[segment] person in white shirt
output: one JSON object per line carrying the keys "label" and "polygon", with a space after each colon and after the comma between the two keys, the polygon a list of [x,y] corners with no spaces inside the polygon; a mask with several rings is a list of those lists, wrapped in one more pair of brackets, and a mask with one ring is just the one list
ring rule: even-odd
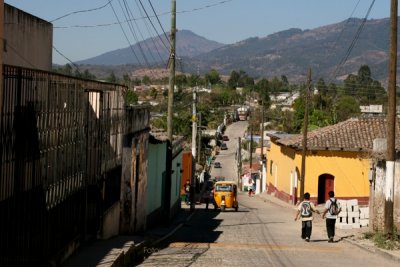
{"label": "person in white shirt", "polygon": [[326,218],[326,226],[329,244],[334,242],[335,230],[335,226],[337,215],[341,210],[340,204],[334,196],[335,196],[334,192],[330,191],[328,194],[330,198],[326,201],[325,205],[325,209],[322,215],[322,219]]}

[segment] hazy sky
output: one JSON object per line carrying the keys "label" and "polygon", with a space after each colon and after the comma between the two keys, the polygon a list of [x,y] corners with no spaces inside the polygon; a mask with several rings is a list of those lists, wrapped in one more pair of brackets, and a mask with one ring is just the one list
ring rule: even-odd
{"label": "hazy sky", "polygon": [[[163,33],[160,24],[167,33],[171,28],[171,0],[5,0],[5,2],[37,17],[52,22],[54,27],[53,40],[54,47],[70,60],[75,61],[97,56],[103,53],[126,47],[151,36]],[[252,37],[263,37],[273,33],[291,28],[310,29],[343,21],[350,17],[364,18],[373,1],[369,0],[176,0],[177,12],[176,21],[178,30],[190,30],[199,35],[211,40],[226,44],[231,44]],[[390,16],[390,0],[377,0],[374,4],[368,18],[373,19],[386,18]],[[61,65],[69,62],[53,50],[53,62]],[[148,19],[143,19],[146,15],[141,7],[143,4],[156,30],[154,30]],[[159,19],[159,24],[149,3],[151,3]],[[125,21],[135,19],[130,28]],[[72,12],[76,12],[66,17],[59,18]],[[120,22],[124,30],[124,34],[118,21]]]}

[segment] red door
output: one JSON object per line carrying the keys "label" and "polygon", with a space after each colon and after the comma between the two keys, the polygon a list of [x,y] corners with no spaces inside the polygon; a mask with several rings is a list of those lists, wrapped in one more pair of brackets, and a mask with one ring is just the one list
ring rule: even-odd
{"label": "red door", "polygon": [[334,191],[334,177],[332,175],[326,174],[325,177],[325,201],[329,199],[329,195],[327,194],[331,191]]}

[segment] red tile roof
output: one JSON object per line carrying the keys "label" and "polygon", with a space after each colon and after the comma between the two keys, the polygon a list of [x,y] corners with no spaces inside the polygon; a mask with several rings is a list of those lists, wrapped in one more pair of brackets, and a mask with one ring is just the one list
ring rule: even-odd
{"label": "red tile roof", "polygon": [[[360,118],[353,118],[340,123],[311,131],[307,135],[307,150],[330,150],[353,151],[372,151],[373,147],[373,140],[377,138],[386,138],[386,118],[382,117],[364,117]],[[300,134],[285,137],[278,139],[277,143],[297,149],[302,149],[302,144],[303,136]],[[396,129],[396,136],[400,131],[400,122],[397,118]],[[398,151],[400,147],[399,137],[396,140],[396,147]]]}

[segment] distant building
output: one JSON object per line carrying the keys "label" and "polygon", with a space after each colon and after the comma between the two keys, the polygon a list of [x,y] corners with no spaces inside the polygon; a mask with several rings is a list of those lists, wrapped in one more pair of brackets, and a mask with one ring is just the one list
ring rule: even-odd
{"label": "distant building", "polygon": [[383,112],[383,106],[381,105],[369,105],[367,106],[360,106],[360,109],[361,113],[368,114],[382,114]]}
{"label": "distant building", "polygon": [[281,111],[289,110],[293,110],[292,106],[294,102],[300,95],[300,93],[298,92],[284,92],[276,95],[272,95],[271,98],[272,105],[271,103],[271,109],[280,108],[283,110]]}

